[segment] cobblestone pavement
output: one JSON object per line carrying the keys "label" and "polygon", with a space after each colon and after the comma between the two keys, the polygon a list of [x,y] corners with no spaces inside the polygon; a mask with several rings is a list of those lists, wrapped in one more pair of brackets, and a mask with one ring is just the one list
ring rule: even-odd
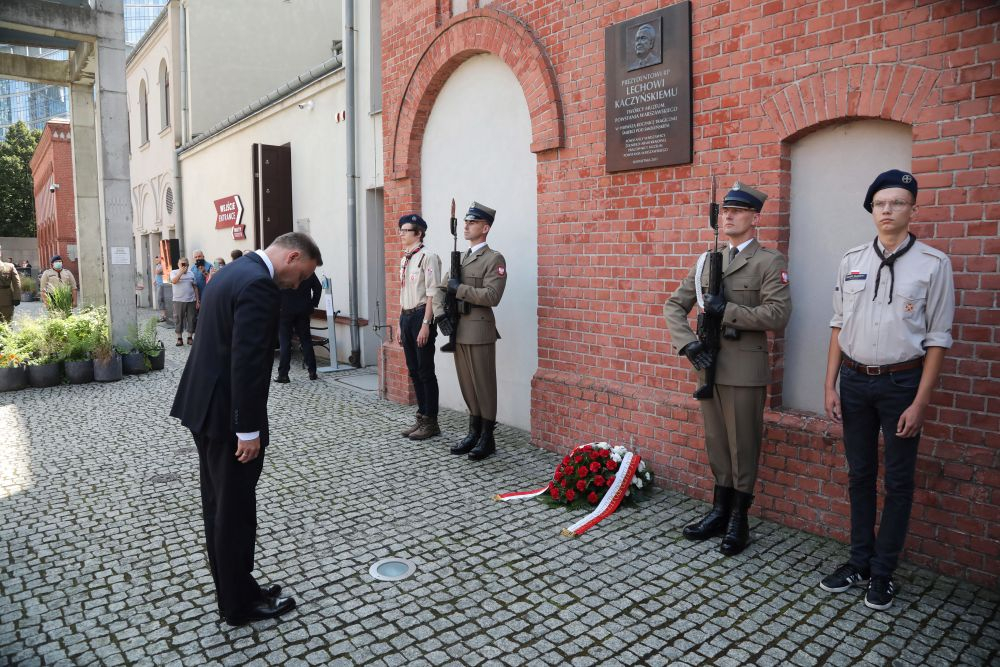
{"label": "cobblestone pavement", "polygon": [[[705,504],[662,490],[640,509],[623,509],[579,539],[560,537],[560,530],[577,516],[530,500],[504,504],[490,500],[496,491],[531,488],[549,477],[559,457],[530,445],[526,432],[499,427],[499,454],[478,465],[445,450],[462,431],[466,419],[453,411],[442,416],[445,436],[415,444],[396,435],[414,410],[378,399],[372,387],[371,370],[309,380],[295,364],[290,385],[273,385],[270,404],[273,436],[258,489],[259,521],[258,566],[262,582],[281,582],[300,603],[286,618],[234,629],[219,623],[201,536],[197,459],[190,435],[166,414],[189,349],[168,345],[167,370],[106,385],[63,386],[0,396],[0,664],[29,665],[352,665],[750,665],[997,665],[1000,657],[1000,594],[905,565],[896,574],[902,589],[893,608],[881,613],[864,608],[861,591],[832,595],[818,589],[819,577],[845,558],[843,545],[754,519],[755,541],[743,557],[723,558],[714,544],[684,541],[679,529],[705,510]],[[400,583],[375,582],[367,572],[372,562],[392,554],[415,560],[417,573]]]}

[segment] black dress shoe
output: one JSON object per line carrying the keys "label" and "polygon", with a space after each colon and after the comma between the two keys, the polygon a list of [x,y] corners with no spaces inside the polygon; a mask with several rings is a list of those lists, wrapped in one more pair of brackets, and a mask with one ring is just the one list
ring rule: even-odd
{"label": "black dress shoe", "polygon": [[285,375],[279,375],[279,376],[275,378],[274,382],[279,383],[289,383],[290,381],[289,377]]}
{"label": "black dress shoe", "polygon": [[311,371],[308,376],[310,381],[311,380],[318,380],[318,376],[316,372],[315,371]]}
{"label": "black dress shoe", "polygon": [[290,597],[265,598],[243,612],[226,618],[226,623],[231,626],[242,626],[254,621],[275,618],[295,608],[296,604],[294,598]]}
{"label": "black dress shoe", "polygon": [[277,598],[280,594],[282,589],[280,584],[272,584],[265,587],[261,587],[261,592],[263,596],[270,598]]}

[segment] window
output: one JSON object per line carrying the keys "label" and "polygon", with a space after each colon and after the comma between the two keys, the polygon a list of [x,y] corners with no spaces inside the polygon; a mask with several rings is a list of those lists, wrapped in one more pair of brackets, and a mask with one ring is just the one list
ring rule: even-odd
{"label": "window", "polygon": [[159,73],[160,89],[160,103],[161,125],[161,130],[165,129],[170,126],[170,93],[169,74],[165,60],[160,63]]}
{"label": "window", "polygon": [[145,81],[141,81],[139,89],[140,144],[141,145],[147,144],[149,140],[148,127],[148,95]]}

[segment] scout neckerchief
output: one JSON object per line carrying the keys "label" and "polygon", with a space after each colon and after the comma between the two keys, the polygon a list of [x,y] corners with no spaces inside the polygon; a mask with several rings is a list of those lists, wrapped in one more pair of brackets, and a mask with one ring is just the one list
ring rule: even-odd
{"label": "scout neckerchief", "polygon": [[881,269],[885,266],[889,267],[890,279],[890,294],[888,303],[891,303],[894,289],[894,263],[903,255],[911,249],[917,239],[913,233],[908,233],[908,242],[900,249],[887,257],[883,253],[880,249],[877,236],[873,242],[873,248],[881,261],[876,274],[875,293],[873,297],[873,301],[877,298],[881,275]]}
{"label": "scout neckerchief", "polygon": [[415,248],[405,252],[403,257],[400,262],[400,278],[401,286],[405,284],[405,273],[407,265],[410,259],[424,247],[423,242]]}

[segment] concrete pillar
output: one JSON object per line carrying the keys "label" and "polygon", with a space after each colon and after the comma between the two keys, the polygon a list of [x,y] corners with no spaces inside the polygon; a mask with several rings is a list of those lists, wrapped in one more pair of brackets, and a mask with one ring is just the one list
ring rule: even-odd
{"label": "concrete pillar", "polygon": [[70,85],[73,162],[79,266],[80,300],[81,304],[107,305],[106,285],[98,183],[98,158],[93,84],[75,84]]}
{"label": "concrete pillar", "polygon": [[107,302],[111,318],[112,337],[116,343],[122,343],[130,328],[137,320],[134,292],[136,259],[134,255],[128,152],[124,27],[123,4],[121,0],[96,0],[97,21],[96,76],[97,95],[100,201],[107,281]]}

